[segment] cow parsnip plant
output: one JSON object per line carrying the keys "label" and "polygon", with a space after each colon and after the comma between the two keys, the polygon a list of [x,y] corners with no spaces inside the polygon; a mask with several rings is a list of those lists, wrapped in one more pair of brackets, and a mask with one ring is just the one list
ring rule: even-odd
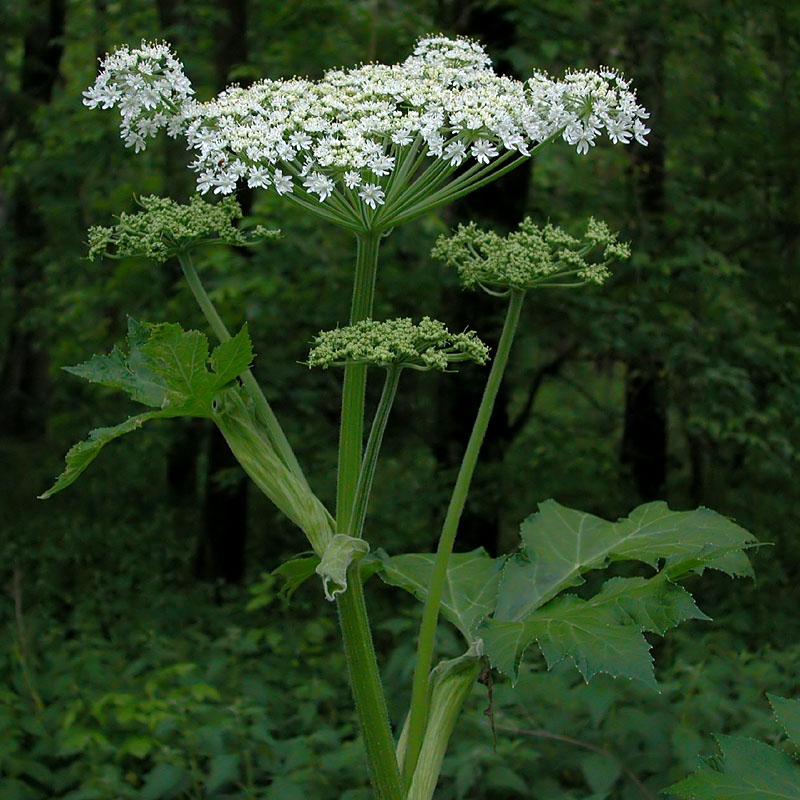
{"label": "cow parsnip plant", "polygon": [[[453,332],[436,319],[372,320],[380,242],[392,228],[481,187],[559,139],[586,155],[603,134],[614,143],[646,142],[646,112],[624,78],[613,70],[571,72],[559,81],[538,72],[524,83],[497,75],[481,46],[467,39],[423,38],[403,64],[329,71],[318,83],[297,78],[231,87],[209,102],[197,102],[179,60],[163,42],[119,49],[105,58],[97,81],[85,94],[87,106],[119,109],[124,143],[138,152],[162,129],[194,150],[198,192],[225,196],[217,204],[195,197],[186,207],[164,198],[143,198],[141,213],[121,216],[116,226],[90,230],[91,255],[176,257],[218,343],[212,350],[204,333],[131,320],[126,343],[68,370],[90,381],[118,388],[148,409],[113,427],[98,428],[68,452],[65,469],[44,498],[70,485],[108,442],[158,417],[193,416],[213,419],[252,481],[304,532],[314,553],[279,568],[292,585],[317,574],[328,599],[336,602],[374,795],[381,800],[427,800],[433,797],[444,755],[460,712],[481,671],[491,666],[515,680],[530,645],[536,642],[548,665],[571,660],[587,681],[600,671],[656,686],[646,633],[662,634],[684,620],[705,618],[679,580],[707,569],[750,575],[745,549],[755,543],[750,533],[709,509],[677,513],[658,501],[640,507],[615,523],[546,500],[522,525],[519,551],[495,560],[482,551],[453,553],[459,521],[527,292],[603,283],[610,263],[630,253],[604,223],[590,219],[581,238],[527,219],[506,238],[469,224],[438,240],[432,253],[456,268],[465,285],[506,300],[506,320],[434,553],[387,554],[363,537],[372,481],[391,408],[404,369],[449,371],[458,362],[486,363],[490,352],[473,331]],[[260,228],[246,234],[234,224],[242,214],[231,195],[240,184],[270,190],[323,219],[353,231],[357,244],[350,318],[317,335],[306,365],[344,370],[335,514],[316,497],[267,399],[249,368],[254,357],[246,325],[232,337],[205,292],[191,259],[192,247],[210,242],[248,246],[275,234]],[[363,580],[376,572],[388,583],[409,592],[424,604],[409,713],[397,739],[391,731],[364,600]],[[590,598],[572,591],[587,573],[624,560],[642,562],[652,569],[649,577],[608,578]],[[458,629],[466,642],[463,656],[433,666],[434,638],[440,613]],[[364,393],[368,371],[383,373],[383,394],[364,445]]]}

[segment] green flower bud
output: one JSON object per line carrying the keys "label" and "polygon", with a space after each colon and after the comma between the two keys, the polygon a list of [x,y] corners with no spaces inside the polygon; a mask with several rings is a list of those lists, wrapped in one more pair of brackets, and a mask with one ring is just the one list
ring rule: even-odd
{"label": "green flower bud", "polygon": [[253,245],[265,239],[276,238],[280,232],[259,226],[246,233],[232,224],[242,217],[241,206],[232,198],[226,198],[218,203],[208,203],[196,195],[191,198],[188,204],[180,204],[170,199],[153,195],[136,199],[143,211],[132,214],[121,214],[118,223],[111,228],[96,226],[88,230],[90,260],[102,256],[117,258],[128,256],[145,256],[158,262],[202,244],[217,243],[238,246]]}
{"label": "green flower bud", "polygon": [[451,363],[468,360],[483,364],[488,360],[489,349],[472,330],[452,335],[440,321],[425,317],[417,325],[409,318],[400,318],[384,321],[364,320],[353,325],[320,332],[315,339],[307,363],[309,367],[319,366],[326,368],[333,365],[364,364],[386,367],[396,366],[422,370],[437,369],[445,372]]}
{"label": "green flower bud", "polygon": [[[589,218],[584,236],[580,239],[549,223],[542,227],[535,225],[530,218],[525,218],[515,231],[503,237],[494,232],[481,229],[474,224],[460,225],[452,235],[439,237],[431,254],[456,267],[465,286],[480,286],[488,291],[526,290],[539,286],[574,286],[590,283],[602,284],[610,274],[607,266],[612,260],[628,258],[630,254],[629,245],[620,242],[604,222]],[[587,261],[586,257],[599,249],[602,254],[598,261]]]}

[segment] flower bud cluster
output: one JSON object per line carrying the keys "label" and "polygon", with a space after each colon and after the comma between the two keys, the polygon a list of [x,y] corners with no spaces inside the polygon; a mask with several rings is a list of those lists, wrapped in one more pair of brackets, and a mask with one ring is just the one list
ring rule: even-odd
{"label": "flower bud cluster", "polygon": [[321,332],[316,337],[307,362],[309,367],[351,364],[366,364],[384,367],[398,366],[422,370],[436,369],[445,371],[450,363],[471,360],[483,365],[488,360],[489,349],[472,330],[452,335],[443,323],[425,316],[417,325],[409,318],[400,318],[383,321],[367,319],[349,326]]}
{"label": "flower bud cluster", "polygon": [[[85,93],[87,106],[120,107],[124,140],[138,151],[161,126],[172,135],[184,134],[194,154],[199,191],[230,194],[241,181],[252,187],[271,188],[300,202],[326,204],[332,214],[358,221],[393,199],[406,208],[410,197],[395,184],[418,182],[432,194],[449,179],[485,176],[509,160],[529,156],[537,145],[559,136],[585,154],[604,131],[613,142],[646,141],[645,112],[627,82],[614,70],[572,72],[559,81],[538,72],[524,83],[495,73],[483,48],[471,40],[436,37],[421,39],[410,57],[398,65],[370,64],[347,70],[331,70],[318,82],[298,78],[260,81],[245,89],[234,85],[209,102],[199,103],[190,98],[191,89],[179,63],[164,44],[144,44],[134,51],[124,47],[107,57],[95,85]],[[432,163],[437,165],[433,174],[424,172]]]}
{"label": "flower bud cluster", "polygon": [[164,261],[179,252],[184,252],[195,246],[206,243],[219,243],[236,246],[250,245],[279,235],[279,231],[258,226],[246,232],[234,226],[234,222],[242,217],[241,207],[233,198],[225,198],[217,203],[209,203],[194,195],[187,204],[180,204],[170,199],[148,195],[137,200],[143,211],[132,214],[121,213],[118,224],[112,227],[93,226],[88,230],[89,256],[92,260],[99,256],[120,257],[141,255],[159,261]]}
{"label": "flower bud cluster", "polygon": [[[607,266],[611,261],[630,257],[630,247],[625,243],[621,243],[604,222],[589,218],[583,238],[577,238],[549,223],[541,227],[534,224],[530,218],[525,218],[515,231],[503,237],[492,231],[481,229],[474,224],[461,225],[451,236],[439,236],[431,254],[456,267],[463,283],[469,287],[479,285],[484,288],[525,290],[540,285],[579,285],[583,283],[601,284],[610,274]],[[586,256],[600,248],[602,252],[601,261],[587,261]]]}

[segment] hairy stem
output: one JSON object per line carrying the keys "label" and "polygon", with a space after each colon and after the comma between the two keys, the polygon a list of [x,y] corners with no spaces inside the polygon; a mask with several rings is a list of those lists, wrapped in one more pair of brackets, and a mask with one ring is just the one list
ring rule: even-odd
{"label": "hairy stem", "polygon": [[[402,781],[398,769],[385,699],[372,640],[358,567],[353,565],[348,571],[347,589],[337,596],[340,623],[348,665],[351,685],[366,751],[370,774],[377,800],[403,800]],[[361,465],[366,369],[364,365],[346,365],[344,379],[337,484],[337,531],[346,534],[351,528]],[[350,321],[351,325],[371,316],[380,235],[377,231],[358,233],[358,249]]]}
{"label": "hairy stem", "polygon": [[388,713],[373,646],[358,565],[354,565],[347,572],[347,590],[337,596],[340,623],[352,689],[367,756],[370,775],[377,800],[401,800],[405,797],[397,764],[394,745],[388,721]]}
{"label": "hairy stem", "polygon": [[512,345],[524,298],[524,291],[513,289],[498,347],[456,481],[441,532],[421,622],[412,689],[407,753],[404,763],[404,780],[407,787],[411,783],[423,738],[426,724],[428,685],[433,654],[436,626],[449,560],[474,471]]}
{"label": "hairy stem", "polygon": [[[250,369],[240,375],[243,384],[254,403],[259,415],[266,426],[268,437],[280,459],[305,488],[309,488],[307,480],[286,436],[261,388]],[[198,274],[188,253],[182,253],[178,256],[183,273],[194,296],[212,330],[221,342],[227,341],[231,336],[201,282]]]}

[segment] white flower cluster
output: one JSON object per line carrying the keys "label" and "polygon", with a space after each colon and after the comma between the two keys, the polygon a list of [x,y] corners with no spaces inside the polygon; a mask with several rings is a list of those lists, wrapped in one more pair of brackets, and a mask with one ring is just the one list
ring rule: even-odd
{"label": "white flower cluster", "polygon": [[[385,204],[409,209],[427,195],[443,202],[451,198],[442,188],[449,182],[462,194],[510,161],[529,156],[538,145],[559,136],[585,154],[604,131],[613,142],[626,143],[633,138],[646,145],[645,111],[625,80],[613,70],[572,72],[559,81],[538,72],[524,83],[495,73],[482,46],[469,40],[434,37],[420,40],[411,56],[399,65],[370,64],[347,70],[331,70],[318,82],[301,79],[265,80],[245,89],[234,85],[208,103],[196,103],[180,65],[165,45],[144,45],[138,50],[121,49],[106,58],[96,84],[85,93],[88,106],[120,107],[124,141],[138,150],[162,126],[172,135],[182,132],[197,156],[192,166],[199,173],[198,190],[230,194],[241,180],[251,187],[270,188],[308,206],[310,200],[326,204],[332,218],[349,219],[352,227],[377,215]],[[387,225],[391,215],[384,209]]]}
{"label": "white flower cluster", "polygon": [[93,86],[84,92],[84,104],[91,108],[101,107],[105,109],[118,107],[122,117],[121,130],[124,143],[138,152],[146,148],[146,139],[155,136],[160,129],[166,128],[169,135],[176,137],[183,131],[186,119],[194,116],[194,105],[190,100],[193,90],[180,62],[172,53],[167,43],[142,43],[140,47],[132,50],[125,45],[103,59],[101,70]]}

